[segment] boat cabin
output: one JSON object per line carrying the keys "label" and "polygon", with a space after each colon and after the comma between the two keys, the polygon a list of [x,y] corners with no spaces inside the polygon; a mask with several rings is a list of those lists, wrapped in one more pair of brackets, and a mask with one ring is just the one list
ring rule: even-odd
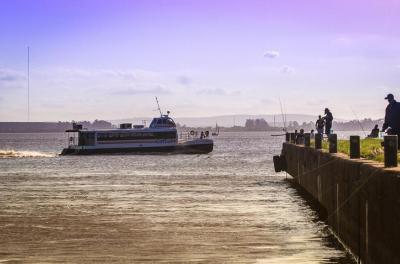
{"label": "boat cabin", "polygon": [[176,125],[172,118],[171,119],[168,115],[164,115],[158,118],[153,118],[152,122],[150,124],[149,128],[176,128]]}

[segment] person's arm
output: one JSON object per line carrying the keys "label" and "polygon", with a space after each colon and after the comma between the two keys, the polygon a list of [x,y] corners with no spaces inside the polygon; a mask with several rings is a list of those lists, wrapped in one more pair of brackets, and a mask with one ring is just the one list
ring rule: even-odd
{"label": "person's arm", "polygon": [[382,127],[382,130],[380,131],[384,132],[388,127],[388,117],[389,119],[388,114],[388,106],[385,111],[385,116],[384,123]]}

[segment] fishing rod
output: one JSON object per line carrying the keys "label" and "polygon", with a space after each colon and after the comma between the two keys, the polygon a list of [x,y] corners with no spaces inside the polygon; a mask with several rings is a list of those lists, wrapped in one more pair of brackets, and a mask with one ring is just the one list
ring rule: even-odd
{"label": "fishing rod", "polygon": [[351,111],[352,111],[354,116],[355,116],[356,120],[361,128],[365,136],[366,138],[367,136],[367,134],[364,129],[361,122],[360,121],[356,113],[352,107],[350,107]]}
{"label": "fishing rod", "polygon": [[280,96],[279,97],[280,108],[281,112],[282,120],[284,127],[284,131],[287,131],[286,124],[286,116],[285,118],[282,102]]}
{"label": "fishing rod", "polygon": [[[279,100],[281,113],[283,125],[284,125],[284,129],[282,129],[286,132],[287,131],[286,124],[286,117],[284,113],[284,108],[282,104],[282,102],[280,97],[279,95]],[[283,136],[287,134],[285,134],[273,134],[270,136]],[[274,119],[275,121],[275,117],[274,115]]]}
{"label": "fishing rod", "polygon": [[287,130],[286,124],[288,123],[287,120],[287,111],[285,101],[283,101],[283,105],[284,115],[285,122],[286,132]]}

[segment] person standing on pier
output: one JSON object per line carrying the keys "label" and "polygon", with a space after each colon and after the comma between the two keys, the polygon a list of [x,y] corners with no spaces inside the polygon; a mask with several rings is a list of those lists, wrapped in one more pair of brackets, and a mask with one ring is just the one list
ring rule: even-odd
{"label": "person standing on pier", "polygon": [[[382,132],[385,132],[390,135],[396,135],[400,138],[400,103],[397,102],[394,98],[393,94],[388,94],[385,98],[389,103],[387,107],[386,107],[384,123],[382,127]],[[399,143],[399,150],[400,148],[400,141],[398,141]]]}
{"label": "person standing on pier", "polygon": [[316,126],[317,134],[321,134],[322,135],[324,130],[325,122],[323,118],[322,119],[321,115],[319,115],[315,125]]}
{"label": "person standing on pier", "polygon": [[300,133],[297,135],[296,140],[296,144],[304,144],[305,137],[304,130],[305,129],[300,129]]}
{"label": "person standing on pier", "polygon": [[325,134],[327,134],[327,135],[331,134],[332,124],[333,120],[333,116],[331,112],[328,108],[325,108],[325,115],[323,119],[325,120]]}

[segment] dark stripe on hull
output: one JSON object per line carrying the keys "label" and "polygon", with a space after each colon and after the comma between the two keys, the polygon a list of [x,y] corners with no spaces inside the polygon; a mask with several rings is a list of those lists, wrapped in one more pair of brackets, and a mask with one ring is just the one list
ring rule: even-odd
{"label": "dark stripe on hull", "polygon": [[174,146],[156,147],[146,147],[124,148],[109,148],[87,149],[74,149],[66,148],[62,151],[61,155],[82,155],[105,154],[141,154],[145,153],[150,154],[169,153],[174,154],[207,154],[213,150],[213,144],[207,144],[179,145]]}
{"label": "dark stripe on hull", "polygon": [[192,154],[205,154],[209,153],[213,151],[213,144],[194,144],[192,145],[177,145],[175,148],[175,153]]}

